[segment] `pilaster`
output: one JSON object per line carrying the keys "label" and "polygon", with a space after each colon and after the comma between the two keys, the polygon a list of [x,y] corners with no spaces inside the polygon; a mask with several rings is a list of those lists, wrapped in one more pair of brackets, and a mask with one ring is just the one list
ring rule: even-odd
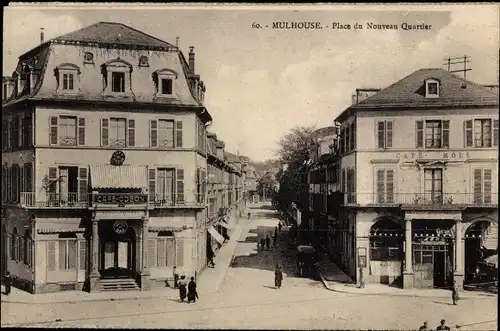
{"label": "pilaster", "polygon": [[453,278],[457,285],[460,290],[463,289],[464,275],[464,254],[465,256],[464,247],[464,239],[462,235],[463,227],[463,223],[462,225],[461,219],[457,219],[455,226],[455,248],[454,252],[455,258],[455,263],[454,274]]}
{"label": "pilaster", "polygon": [[150,290],[151,286],[150,276],[151,276],[148,266],[147,256],[148,250],[149,228],[149,217],[147,216],[143,218],[142,235],[142,266],[140,275],[141,283],[141,291],[146,291]]}
{"label": "pilaster", "polygon": [[94,216],[92,220],[92,242],[91,265],[91,271],[89,275],[89,288],[90,292],[96,292],[100,291],[100,274],[98,270],[99,260],[99,235],[98,230],[99,220]]}
{"label": "pilaster", "polygon": [[413,288],[413,271],[412,250],[412,238],[413,240],[412,231],[412,219],[406,219],[405,222],[405,259],[403,275],[403,288]]}

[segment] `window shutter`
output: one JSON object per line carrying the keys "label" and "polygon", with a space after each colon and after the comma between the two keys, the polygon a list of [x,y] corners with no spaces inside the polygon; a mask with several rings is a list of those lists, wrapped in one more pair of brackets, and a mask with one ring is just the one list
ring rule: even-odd
{"label": "window shutter", "polygon": [[159,267],[163,267],[167,266],[166,247],[166,239],[164,238],[158,238],[157,241],[157,266]]}
{"label": "window shutter", "polygon": [[88,201],[87,197],[88,189],[88,181],[87,168],[79,168],[78,185],[78,192],[79,198],[78,196],[78,201],[83,202]]}
{"label": "window shutter", "polygon": [[465,121],[464,122],[464,143],[465,147],[473,147],[473,121],[471,120],[467,120]]}
{"label": "window shutter", "polygon": [[148,242],[148,246],[147,263],[147,267],[156,267],[155,263],[156,261],[156,239],[149,239]]}
{"label": "window shutter", "polygon": [[19,168],[19,188],[20,192],[26,192],[25,188],[26,184],[26,178],[24,173],[25,171],[24,165],[20,165]]}
{"label": "window shutter", "polygon": [[78,120],[78,145],[85,145],[85,118],[81,117],[79,117]]}
{"label": "window shutter", "polygon": [[394,201],[394,170],[386,170],[386,202],[389,203],[393,203]]}
{"label": "window shutter", "polygon": [[377,174],[376,178],[377,182],[377,202],[380,203],[384,203],[385,201],[385,171],[383,170],[377,170]]}
{"label": "window shutter", "polygon": [[482,203],[482,169],[474,169],[474,176],[473,180],[474,182],[473,186],[474,198],[474,204],[478,204]]}
{"label": "window shutter", "polygon": [[14,201],[18,201],[19,197],[19,166],[16,164],[15,163],[12,167],[12,177],[13,193],[12,200]]}
{"label": "window shutter", "polygon": [[82,270],[88,270],[88,266],[87,259],[88,254],[87,241],[85,240],[80,240],[79,243],[79,269]]}
{"label": "window shutter", "polygon": [[25,121],[24,117],[19,117],[18,128],[19,129],[18,136],[18,147],[24,147],[25,145],[25,144],[24,137],[25,139],[24,132],[24,121]]}
{"label": "window shutter", "polygon": [[424,135],[423,133],[424,129],[423,121],[416,121],[416,146],[417,148],[421,148],[423,147]]}
{"label": "window shutter", "polygon": [[32,266],[33,254],[33,246],[32,248],[33,242],[31,238],[28,238],[27,249],[27,264],[28,266]]}
{"label": "window shutter", "polygon": [[7,170],[7,199],[8,201],[12,201],[12,195],[13,197],[12,191],[13,193],[12,173],[12,167],[8,167]]}
{"label": "window shutter", "polygon": [[67,240],[68,250],[68,269],[76,269],[77,263],[78,263],[77,258],[77,240],[69,240],[68,242]]}
{"label": "window shutter", "polygon": [[58,240],[59,248],[58,252],[59,262],[59,270],[65,270],[67,265],[66,263],[67,255],[66,249],[67,247],[66,242],[68,241],[64,240],[60,240],[59,242]]}
{"label": "window shutter", "polygon": [[27,114],[24,121],[24,127],[25,125],[24,132],[25,137],[24,139],[25,145],[26,147],[30,147],[33,146],[32,137],[32,116],[31,114]]}
{"label": "window shutter", "polygon": [[129,120],[128,121],[128,146],[131,147],[135,147],[135,120],[131,119]]}
{"label": "window shutter", "polygon": [[166,243],[166,256],[167,262],[166,260],[167,266],[175,266],[175,242],[173,237],[169,237],[171,238],[167,238]]}
{"label": "window shutter", "polygon": [[442,137],[443,141],[442,142],[442,147],[444,148],[448,148],[450,147],[449,142],[450,123],[450,121],[448,120],[443,120],[442,123],[443,132]]}
{"label": "window shutter", "polygon": [[109,144],[109,119],[105,118],[104,118],[102,119],[101,120],[101,146],[108,146]]}
{"label": "window shutter", "polygon": [[58,143],[58,117],[52,116],[49,120],[49,130],[50,136],[49,140],[51,145],[57,145]]}
{"label": "window shutter", "polygon": [[381,121],[377,122],[377,147],[380,148],[384,148],[385,146],[384,142],[385,132],[385,123],[384,121]]}
{"label": "window shutter", "polygon": [[176,265],[177,267],[181,267],[183,266],[184,258],[184,242],[182,238],[176,238],[175,242],[176,250]]}
{"label": "window shutter", "polygon": [[17,249],[18,247],[18,257],[17,261],[20,262],[24,262],[24,248],[25,242],[24,238],[20,236],[19,239]]}
{"label": "window shutter", "polygon": [[156,169],[149,169],[149,201],[154,202],[156,197],[155,191],[156,185]]}
{"label": "window shutter", "polygon": [[158,131],[157,126],[158,124],[156,120],[150,120],[150,147],[157,147],[158,145]]}
{"label": "window shutter", "polygon": [[48,198],[50,202],[50,200],[54,200],[56,199],[56,195],[58,188],[57,182],[58,182],[57,178],[58,174],[58,168],[56,167],[50,167],[49,170],[48,178],[49,182],[48,185],[48,189],[49,196]]}
{"label": "window shutter", "polygon": [[183,122],[181,121],[177,121],[175,122],[176,126],[176,147],[181,148],[183,147]]}
{"label": "window shutter", "polygon": [[493,146],[499,146],[499,120],[493,120]]}
{"label": "window shutter", "polygon": [[13,116],[12,121],[12,128],[13,126],[12,135],[12,147],[15,148],[19,147],[19,120],[18,116]]}
{"label": "window shutter", "polygon": [[483,188],[484,196],[483,203],[488,204],[492,202],[492,173],[491,169],[484,169],[483,178]]}
{"label": "window shutter", "polygon": [[184,201],[184,170],[182,169],[176,169],[177,192],[177,202],[179,203],[183,203]]}
{"label": "window shutter", "polygon": [[32,180],[33,176],[32,169],[32,164],[30,163],[28,163],[24,165],[25,170],[24,171],[25,179],[26,185],[25,183],[25,188],[26,192],[32,192],[33,190],[33,184]]}
{"label": "window shutter", "polygon": [[391,121],[386,121],[386,146],[384,147],[388,148],[392,148],[393,136],[393,122]]}

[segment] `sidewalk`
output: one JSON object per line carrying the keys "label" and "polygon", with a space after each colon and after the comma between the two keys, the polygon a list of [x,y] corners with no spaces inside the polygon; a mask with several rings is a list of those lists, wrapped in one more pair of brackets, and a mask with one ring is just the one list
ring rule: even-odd
{"label": "sidewalk", "polygon": [[[419,297],[449,298],[451,301],[451,291],[443,289],[405,289],[397,288],[382,284],[365,284],[365,288],[359,288],[358,285],[354,284],[350,277],[343,272],[340,268],[327,257],[323,255],[322,260],[318,262],[319,275],[325,287],[329,290],[337,292],[364,295],[408,296]],[[498,297],[494,294],[482,292],[463,291],[459,294],[462,299],[471,298],[495,298]]]}
{"label": "sidewalk", "polygon": [[[167,288],[155,288],[150,291],[126,291],[90,293],[82,291],[74,291],[38,294],[34,295],[13,287],[10,296],[3,295],[4,289],[2,285],[1,303],[36,304],[71,303],[85,301],[114,301],[135,300],[157,298],[177,298],[178,294],[177,289]],[[230,235],[230,240],[223,246],[219,250],[214,260],[217,268],[205,268],[198,277],[197,283],[200,293],[212,293],[217,291],[224,279],[238,242],[243,232],[244,220],[240,218],[240,222],[236,224]]]}

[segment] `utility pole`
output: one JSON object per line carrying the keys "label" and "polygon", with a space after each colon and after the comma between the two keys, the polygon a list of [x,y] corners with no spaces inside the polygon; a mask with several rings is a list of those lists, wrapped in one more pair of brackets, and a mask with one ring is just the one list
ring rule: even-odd
{"label": "utility pole", "polygon": [[[462,56],[464,57],[449,57],[444,59],[445,61],[444,65],[448,67],[447,68],[448,72],[452,73],[461,72],[463,73],[463,78],[466,79],[467,72],[472,70],[473,69],[467,68],[467,63],[471,62],[469,61],[470,57],[466,55]],[[457,64],[463,64],[463,69],[456,69],[452,70],[452,65],[456,65]]]}

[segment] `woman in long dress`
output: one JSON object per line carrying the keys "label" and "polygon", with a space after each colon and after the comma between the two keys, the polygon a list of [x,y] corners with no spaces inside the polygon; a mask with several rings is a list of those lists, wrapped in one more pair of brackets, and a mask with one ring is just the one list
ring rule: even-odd
{"label": "woman in long dress", "polygon": [[187,293],[186,287],[187,285],[184,274],[182,275],[179,280],[178,282],[179,294],[181,302],[182,302],[186,299]]}
{"label": "woman in long dress", "polygon": [[187,294],[188,303],[192,302],[196,302],[196,299],[198,299],[197,286],[193,276],[192,278],[191,276],[191,280],[188,285],[188,296]]}

